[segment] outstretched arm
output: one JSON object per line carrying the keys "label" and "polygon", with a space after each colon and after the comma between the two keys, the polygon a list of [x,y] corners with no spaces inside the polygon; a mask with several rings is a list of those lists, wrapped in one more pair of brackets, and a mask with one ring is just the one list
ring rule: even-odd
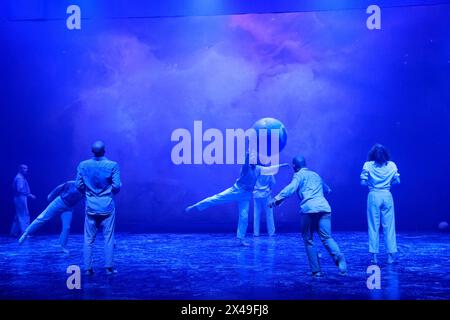
{"label": "outstretched arm", "polygon": [[284,200],[285,199],[291,196],[298,190],[301,181],[301,177],[298,173],[293,176],[293,177],[292,181],[273,199],[270,204],[271,207],[275,205],[276,206],[281,204]]}
{"label": "outstretched arm", "polygon": [[249,159],[250,155],[249,152],[246,152],[245,157],[245,161],[241,168],[241,176],[246,175],[248,171],[249,167]]}

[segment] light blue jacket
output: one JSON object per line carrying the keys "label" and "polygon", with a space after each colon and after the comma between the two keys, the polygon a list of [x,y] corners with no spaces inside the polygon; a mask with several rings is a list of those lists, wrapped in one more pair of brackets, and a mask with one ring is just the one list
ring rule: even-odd
{"label": "light blue jacket", "polygon": [[331,208],[328,202],[324,196],[324,193],[329,193],[331,190],[323,181],[321,177],[316,173],[306,168],[303,168],[295,173],[292,180],[274,199],[277,200],[282,200],[296,193],[301,201],[300,208],[302,213],[308,213],[331,212]]}
{"label": "light blue jacket", "polygon": [[78,167],[77,172],[76,185],[79,191],[86,194],[86,213],[94,215],[105,215],[113,213],[115,209],[114,199],[114,195],[119,192],[122,184],[120,178],[120,170],[119,166],[116,162],[109,160],[105,157],[94,157],[94,158],[81,162]]}
{"label": "light blue jacket", "polygon": [[389,191],[392,185],[400,183],[400,175],[397,168],[396,163],[389,161],[382,165],[377,164],[373,161],[369,161],[365,162],[361,173],[360,178],[363,182],[363,183],[368,185],[370,191],[383,190],[387,190]]}

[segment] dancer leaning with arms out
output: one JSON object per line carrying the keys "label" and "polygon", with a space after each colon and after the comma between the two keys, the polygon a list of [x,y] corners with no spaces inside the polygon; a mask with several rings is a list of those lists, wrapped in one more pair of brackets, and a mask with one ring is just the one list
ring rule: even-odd
{"label": "dancer leaning with arms out", "polygon": [[362,186],[368,186],[369,192],[367,202],[367,214],[369,242],[369,251],[372,257],[370,262],[377,264],[377,256],[379,252],[379,237],[380,221],[383,228],[385,243],[388,254],[388,264],[395,263],[395,254],[397,250],[394,208],[393,198],[390,189],[392,185],[400,183],[400,176],[396,164],[390,160],[388,151],[383,145],[377,144],[370,149],[368,156],[368,160],[364,165],[360,177]]}
{"label": "dancer leaning with arms out", "polygon": [[68,181],[56,187],[47,197],[49,204],[43,212],[32,222],[19,239],[19,244],[21,244],[31,235],[35,233],[45,224],[55,216],[60,215],[62,223],[62,230],[60,236],[60,242],[61,248],[64,253],[68,254],[67,244],[68,240],[74,207],[78,202],[82,200],[83,196],[76,187],[75,181]]}
{"label": "dancer leaning with arms out", "polygon": [[239,215],[237,233],[238,244],[241,246],[248,246],[249,244],[243,240],[246,235],[248,224],[248,215],[250,202],[257,180],[260,175],[267,175],[271,176],[276,174],[280,168],[289,167],[288,163],[270,166],[261,166],[256,164],[257,154],[254,150],[246,153],[245,158],[245,162],[240,171],[240,175],[233,186],[217,194],[204,199],[197,203],[186,208],[184,212],[188,213],[198,211],[202,211],[210,207],[231,202],[237,202],[238,204]]}
{"label": "dancer leaning with arms out", "polygon": [[301,221],[301,231],[313,277],[323,277],[321,270],[318,253],[313,238],[314,231],[318,231],[317,232],[321,241],[337,266],[340,274],[347,275],[347,267],[344,255],[342,254],[338,245],[331,235],[331,208],[324,195],[331,192],[330,188],[325,184],[320,176],[306,167],[306,162],[304,156],[296,156],[293,160],[293,168],[295,172],[291,182],[271,201],[270,206],[278,206],[287,198],[295,194],[299,197],[300,201]]}

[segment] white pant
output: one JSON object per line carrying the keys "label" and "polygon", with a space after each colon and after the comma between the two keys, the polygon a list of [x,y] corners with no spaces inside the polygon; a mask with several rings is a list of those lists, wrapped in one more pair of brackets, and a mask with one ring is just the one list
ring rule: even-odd
{"label": "white pant", "polygon": [[16,214],[15,213],[13,224],[10,232],[12,236],[17,236],[25,232],[26,228],[30,225],[30,216],[28,208],[27,200],[27,196],[14,196],[14,202]]}
{"label": "white pant", "polygon": [[105,266],[107,268],[113,267],[113,253],[115,245],[114,231],[115,229],[115,211],[108,215],[96,215],[86,214],[85,218],[84,233],[84,263],[86,269],[92,269],[93,259],[93,245],[99,228],[102,227],[103,229],[104,244]]}
{"label": "white pant", "polygon": [[61,246],[66,247],[70,230],[70,226],[72,218],[73,209],[67,206],[59,196],[50,203],[47,207],[31,224],[26,230],[29,235],[33,234],[56,215],[60,214],[62,223],[62,229],[60,237],[60,242]]}
{"label": "white pant", "polygon": [[379,239],[380,219],[383,230],[386,248],[388,253],[393,253],[397,252],[394,209],[394,205],[392,195],[389,190],[373,190],[368,193],[367,211],[369,242],[369,253],[379,253]]}
{"label": "white pant", "polygon": [[237,202],[239,211],[239,218],[237,232],[237,238],[244,239],[245,237],[248,225],[248,216],[250,201],[253,192],[234,186],[220,193],[213,196],[207,198],[201,201],[194,205],[196,207],[200,210],[204,210],[209,207],[224,203],[233,202]]}
{"label": "white pant", "polygon": [[275,231],[274,219],[273,214],[273,208],[269,208],[270,197],[266,197],[264,198],[254,198],[254,235],[259,236],[260,232],[260,220],[262,210],[266,213],[266,217],[267,231],[270,236],[274,235]]}

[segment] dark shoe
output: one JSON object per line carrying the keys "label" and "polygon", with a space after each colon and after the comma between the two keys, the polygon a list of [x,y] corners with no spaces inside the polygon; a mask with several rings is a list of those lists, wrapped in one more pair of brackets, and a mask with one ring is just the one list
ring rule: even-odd
{"label": "dark shoe", "polygon": [[92,276],[94,274],[94,270],[92,269],[88,269],[85,271],[85,275],[88,276]]}
{"label": "dark shoe", "polygon": [[113,275],[118,273],[117,269],[110,267],[112,268],[106,268],[106,274],[109,275]]}

